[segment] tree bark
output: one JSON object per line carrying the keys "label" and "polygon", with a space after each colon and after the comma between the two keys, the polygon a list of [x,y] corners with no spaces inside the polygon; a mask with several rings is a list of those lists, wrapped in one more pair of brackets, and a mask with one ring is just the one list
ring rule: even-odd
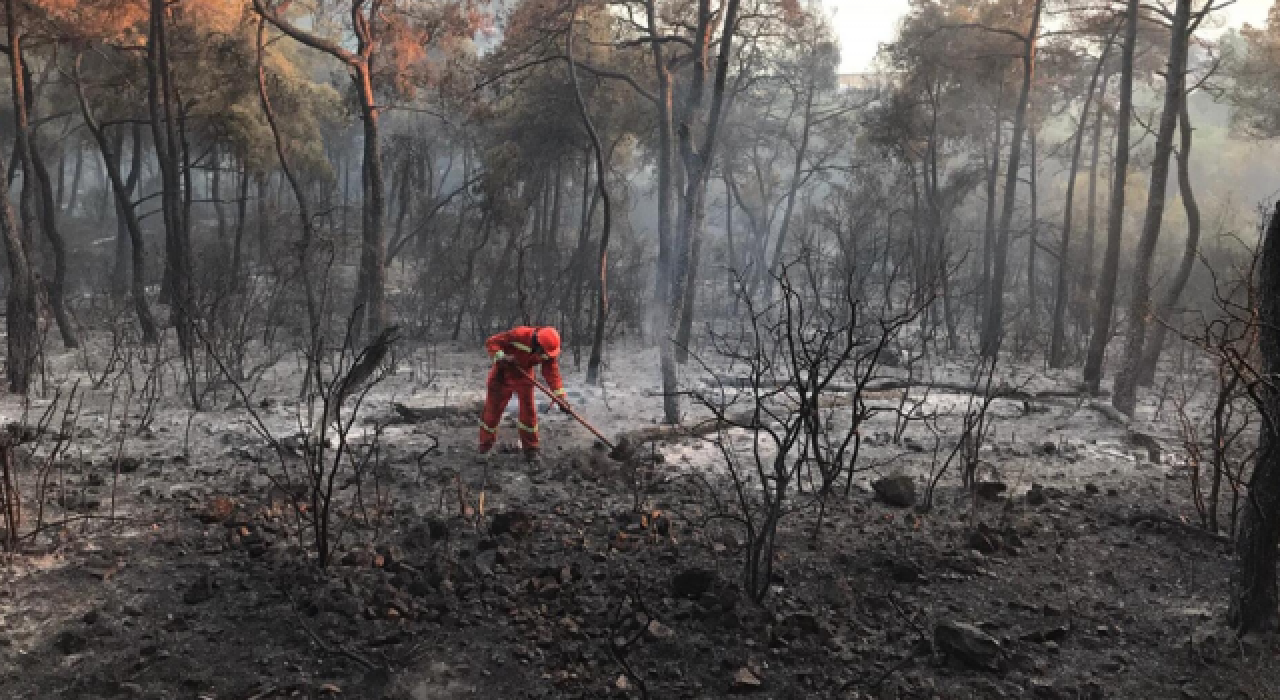
{"label": "tree bark", "polygon": [[364,204],[363,209],[361,259],[356,289],[354,331],[355,337],[375,338],[387,326],[386,283],[386,266],[387,250],[383,222],[385,211],[385,186],[380,145],[379,118],[380,112],[373,83],[373,53],[377,43],[363,0],[352,0],[351,13],[357,48],[354,53],[337,43],[300,29],[277,15],[263,0],[253,0],[256,11],[278,29],[298,42],[341,60],[347,67],[357,94],[363,122],[363,150]]}
{"label": "tree bark", "polygon": [[1147,326],[1152,317],[1151,298],[1151,265],[1160,236],[1166,201],[1169,167],[1184,91],[1192,0],[1177,0],[1172,26],[1163,110],[1157,133],[1143,228],[1134,257],[1127,332],[1122,366],[1116,377],[1112,404],[1121,412],[1132,417],[1135,411],[1141,361],[1143,357]]}
{"label": "tree bark", "polygon": [[294,173],[289,160],[288,148],[280,132],[275,114],[268,94],[264,56],[265,52],[266,20],[261,18],[258,23],[257,36],[257,83],[261,107],[272,135],[276,153],[281,169],[294,195],[297,206],[301,238],[298,248],[298,259],[300,276],[303,282],[305,301],[309,325],[309,342],[307,384],[310,380],[311,367],[320,360],[318,355],[321,342],[321,318],[311,273],[310,253],[314,235],[314,230],[309,203],[303,186]]}
{"label": "tree bark", "polygon": [[669,331],[673,295],[672,286],[672,231],[675,153],[674,97],[671,73],[666,58],[655,0],[645,0],[646,28],[648,32],[657,85],[658,154],[656,159],[658,175],[658,260],[655,289],[656,326],[658,337],[663,398],[664,421],[669,424],[678,424],[680,420],[680,403],[678,389],[678,373],[675,360],[674,337]]}
{"label": "tree bark", "polygon": [[243,240],[247,224],[250,177],[247,163],[243,163],[239,176],[237,205],[236,222],[231,254],[231,272],[233,284],[239,284],[243,265]]}
{"label": "tree bark", "polygon": [[[582,94],[573,53],[574,39],[573,23],[576,19],[578,4],[576,0],[572,6],[566,42],[566,52],[568,56],[569,75],[579,113],[589,137],[595,160],[596,182],[596,191],[602,206],[603,223],[598,260],[598,295],[591,353],[589,358],[586,381],[590,385],[599,384],[604,340],[609,307],[608,284],[608,254],[612,225],[612,202],[607,183],[607,170],[604,150],[599,133]],[[559,208],[559,173],[557,173],[556,207]],[[590,229],[589,217],[586,225]]]}
{"label": "tree bark", "polygon": [[1114,309],[1124,214],[1129,157],[1129,138],[1132,107],[1134,60],[1140,5],[1139,0],[1127,0],[1125,38],[1122,51],[1119,105],[1116,118],[1116,138],[1112,174],[1112,185],[1108,212],[1107,239],[1100,279],[1097,286],[1093,327],[1082,378],[1090,391],[1097,393],[1100,387],[1103,361],[1110,338]]}
{"label": "tree bark", "polygon": [[[1089,123],[1089,116],[1101,74],[1113,45],[1118,28],[1112,33],[1103,49],[1091,78],[1075,135],[1065,197],[1063,229],[1058,252],[1058,263],[1048,362],[1050,368],[1061,368],[1065,366],[1065,333],[1066,311],[1070,296],[1071,240],[1073,232],[1074,197],[1085,132]],[[1090,192],[1090,239],[1092,234],[1093,200],[1096,180],[1091,175]],[[1098,119],[1100,124],[1102,110],[1100,102]],[[1086,264],[1091,267],[1092,261],[1086,257]],[[1095,150],[1098,142],[1095,133]],[[1095,153],[1095,168],[1097,160]]]}
{"label": "tree bark", "polygon": [[1187,99],[1183,99],[1180,110],[1180,148],[1177,154],[1178,175],[1180,194],[1188,224],[1188,231],[1183,253],[1179,266],[1158,307],[1150,337],[1145,347],[1139,374],[1139,385],[1150,386],[1154,385],[1155,372],[1168,330],[1166,324],[1172,317],[1193,270],[1197,259],[1202,226],[1201,215],[1190,177],[1190,156],[1193,143],[1193,129],[1189,119]]}
{"label": "tree bark", "polygon": [[[685,185],[681,211],[678,220],[678,237],[674,248],[671,308],[668,320],[668,332],[676,341],[676,361],[682,364],[687,361],[688,338],[681,339],[681,326],[687,322],[691,325],[693,312],[691,288],[697,283],[693,253],[697,239],[701,237],[704,227],[706,194],[724,109],[727,81],[741,0],[728,0],[722,16],[713,20],[710,0],[698,0],[696,42],[689,92],[685,99],[677,132],[679,148],[684,165]],[[713,22],[720,22],[721,32],[714,71],[709,68]],[[703,101],[708,73],[714,75],[711,100],[704,113]],[[701,139],[697,138],[695,121],[702,122]]]}
{"label": "tree bark", "polygon": [[[51,177],[40,154],[30,122],[29,110],[33,101],[33,93],[29,72],[24,61],[24,39],[14,0],[6,0],[6,11],[12,99],[15,116],[15,148],[21,161],[23,177],[23,197],[28,206],[38,206],[40,226],[52,250],[54,267],[52,278],[46,282],[49,304],[56,320],[64,346],[69,349],[78,347],[79,343],[65,307],[66,253],[65,244],[57,227],[58,206],[54,196]],[[30,238],[31,232],[26,230],[25,234]]]}
{"label": "tree bark", "polygon": [[[25,241],[18,228],[9,198],[0,196],[0,231],[3,235],[9,273],[6,307],[7,351],[6,370],[10,391],[23,395],[27,394],[39,350],[35,283]],[[9,190],[8,168],[0,152],[0,193]]]}
{"label": "tree bark", "polygon": [[131,194],[140,176],[141,162],[141,131],[138,125],[134,126],[132,147],[133,151],[132,167],[127,182],[121,175],[118,154],[96,119],[88,103],[80,77],[80,56],[76,55],[74,66],[75,87],[80,110],[87,129],[99,147],[119,214],[128,233],[131,253],[131,295],[144,343],[157,344],[159,334],[146,297],[145,286],[145,244],[134,204],[131,200]]}
{"label": "tree bark", "polygon": [[[996,232],[997,201],[1001,156],[1002,150],[1001,146],[1002,126],[1000,115],[1000,102],[998,98],[994,111],[993,142],[991,155],[987,167],[986,190],[986,206],[983,235],[983,248],[981,289],[979,298],[983,300],[985,305],[989,303]],[[1001,96],[1004,91],[1001,85]]]}
{"label": "tree bark", "polygon": [[82,176],[84,159],[84,149],[77,147],[75,163],[68,196],[66,208],[68,215],[73,217],[76,215]]}
{"label": "tree bark", "polygon": [[1250,479],[1236,539],[1234,574],[1232,578],[1229,620],[1239,634],[1275,630],[1280,624],[1277,614],[1277,547],[1280,543],[1280,437],[1277,433],[1280,419],[1280,394],[1273,385],[1280,370],[1280,204],[1271,217],[1262,246],[1258,278],[1258,337],[1265,381],[1258,382],[1259,406],[1263,421],[1255,465]]}
{"label": "tree bark", "polygon": [[[194,339],[191,325],[192,305],[189,244],[185,236],[187,229],[183,217],[181,174],[181,146],[177,131],[167,40],[167,8],[164,0],[151,0],[146,62],[148,78],[148,103],[153,142],[161,177],[161,194],[166,243],[166,276],[171,302],[171,317],[177,333],[180,352],[190,361],[194,356]],[[199,405],[198,390],[194,382],[189,382],[194,405]]]}
{"label": "tree bark", "polygon": [[221,176],[222,164],[221,151],[215,147],[212,151],[212,170],[210,187],[217,223],[218,239],[223,246],[227,243],[228,233],[228,223],[222,199],[222,180]]}
{"label": "tree bark", "polygon": [[1012,223],[1016,202],[1016,194],[1022,146],[1033,82],[1041,16],[1044,0],[1036,0],[1032,12],[1030,27],[1025,39],[1025,49],[1023,53],[1023,77],[1020,95],[1015,112],[999,229],[995,244],[991,283],[989,290],[980,343],[981,356],[991,358],[997,357],[1003,339],[1004,291]]}
{"label": "tree bark", "polygon": [[810,144],[813,122],[813,110],[817,88],[816,62],[811,60],[808,75],[809,80],[805,90],[805,99],[801,137],[795,153],[785,207],[769,268],[769,275],[764,279],[765,289],[765,304],[771,299],[774,282],[774,278],[778,273],[786,240],[794,214],[795,206],[803,175],[803,168]]}

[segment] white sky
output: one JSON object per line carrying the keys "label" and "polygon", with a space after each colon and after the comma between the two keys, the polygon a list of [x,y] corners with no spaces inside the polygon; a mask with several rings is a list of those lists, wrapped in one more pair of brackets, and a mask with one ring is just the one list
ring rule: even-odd
{"label": "white sky", "polygon": [[[841,41],[844,72],[861,72],[870,68],[879,44],[892,39],[898,21],[907,9],[908,0],[821,0],[833,15],[833,20]],[[1228,26],[1239,26],[1247,22],[1256,26],[1264,25],[1267,12],[1273,0],[1240,0],[1221,12]]]}

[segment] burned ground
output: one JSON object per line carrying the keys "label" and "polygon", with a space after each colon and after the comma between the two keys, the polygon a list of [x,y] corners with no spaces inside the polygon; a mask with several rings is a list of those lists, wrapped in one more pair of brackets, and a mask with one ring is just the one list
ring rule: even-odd
{"label": "burned ground", "polygon": [[[640,451],[640,469],[611,461],[564,418],[543,419],[549,453],[541,466],[529,467],[513,452],[480,464],[470,455],[476,425],[462,408],[414,425],[401,422],[391,403],[424,404],[447,383],[463,405],[474,370],[462,353],[446,356],[431,383],[395,376],[370,400],[367,417],[380,423],[382,457],[376,473],[342,488],[347,495],[364,488],[368,511],[340,513],[348,526],[336,564],[319,571],[300,542],[289,497],[271,484],[276,455],[247,429],[237,408],[195,415],[161,411],[146,435],[120,438],[88,399],[73,448],[57,466],[46,499],[46,527],[4,570],[2,678],[6,696],[27,698],[542,697],[712,697],[743,693],[765,697],[1004,698],[1274,697],[1277,646],[1268,638],[1236,639],[1223,625],[1230,547],[1223,537],[1195,528],[1185,471],[1170,453],[1154,464],[1122,427],[1082,405],[1052,404],[1034,411],[1013,400],[1006,403],[983,463],[1007,488],[977,501],[954,474],[943,476],[930,513],[887,505],[869,486],[879,475],[901,473],[922,487],[931,454],[910,430],[899,445],[870,430],[862,463],[871,467],[829,500],[821,520],[803,492],[781,529],[775,577],[763,604],[753,603],[741,588],[743,531],[715,515],[717,450],[704,438],[676,438]],[[575,401],[616,429],[637,424],[652,400],[640,382],[624,376],[603,395],[575,389]],[[287,417],[292,407],[284,401],[269,409]]]}

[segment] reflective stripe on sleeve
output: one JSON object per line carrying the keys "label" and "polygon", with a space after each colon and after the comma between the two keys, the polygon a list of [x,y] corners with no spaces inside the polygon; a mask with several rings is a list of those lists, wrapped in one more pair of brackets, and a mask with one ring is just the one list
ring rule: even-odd
{"label": "reflective stripe on sleeve", "polygon": [[532,349],[528,346],[521,343],[515,342],[509,343],[514,347],[526,353],[532,353]]}
{"label": "reflective stripe on sleeve", "polygon": [[567,393],[565,389],[561,388],[561,389],[554,390],[553,393],[554,394],[558,396],[563,396]]}

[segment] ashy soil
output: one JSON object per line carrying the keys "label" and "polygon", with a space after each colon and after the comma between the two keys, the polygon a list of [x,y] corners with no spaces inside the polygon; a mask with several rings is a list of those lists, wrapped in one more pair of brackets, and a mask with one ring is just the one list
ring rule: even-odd
{"label": "ashy soil", "polygon": [[[881,398],[855,477],[828,500],[820,521],[810,493],[799,494],[781,529],[773,580],[762,604],[751,601],[742,587],[743,530],[717,512],[712,495],[725,498],[723,454],[708,438],[684,438],[645,447],[638,466],[614,463],[568,418],[543,412],[544,461],[532,467],[511,452],[481,463],[472,456],[476,419],[460,408],[419,424],[399,422],[393,403],[422,408],[468,405],[482,397],[485,362],[475,347],[442,347],[409,363],[368,394],[352,438],[379,447],[363,479],[338,478],[340,546],[330,567],[319,569],[282,474],[304,469],[303,444],[285,439],[283,461],[252,426],[243,403],[227,388],[208,411],[193,414],[175,389],[153,401],[114,382],[92,390],[80,356],[53,357],[48,392],[27,406],[8,396],[0,407],[4,421],[37,425],[60,387],[61,408],[77,378],[75,424],[62,431],[62,407],[38,442],[18,449],[25,533],[42,524],[0,571],[0,696],[8,698],[550,698],[750,696],[768,698],[1279,698],[1280,646],[1274,638],[1236,639],[1223,625],[1231,552],[1227,537],[1198,528],[1187,473],[1171,443],[1156,453],[1130,443],[1129,433],[1080,401],[997,401],[982,481],[1005,485],[976,499],[953,472],[941,477],[931,512],[888,505],[870,485],[882,476],[904,476],[920,496],[933,459],[932,437],[917,423],[893,441],[895,396]],[[660,414],[655,357],[629,348],[641,360],[597,389],[583,389],[581,372],[566,371],[575,404],[610,433],[654,426]],[[297,367],[281,365],[257,385],[251,403],[275,438],[293,436],[299,427]],[[938,392],[922,408],[950,415],[963,410],[965,397]],[[60,430],[67,448],[56,461],[41,460]],[[1069,386],[1069,377],[1034,375],[1042,387]],[[1159,406],[1145,406],[1147,422],[1160,429]],[[1023,386],[1032,372],[1008,380]]]}

